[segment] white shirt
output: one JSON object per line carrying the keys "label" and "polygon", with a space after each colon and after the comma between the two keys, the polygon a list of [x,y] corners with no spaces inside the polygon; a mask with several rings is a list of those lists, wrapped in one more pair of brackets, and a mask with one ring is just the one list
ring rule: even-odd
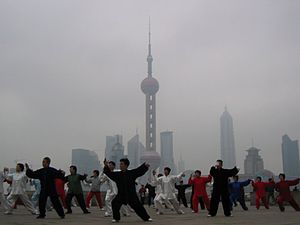
{"label": "white shirt", "polygon": [[108,187],[107,192],[106,194],[109,195],[117,195],[118,193],[118,189],[116,183],[107,176],[106,174],[102,173],[100,177],[101,181],[106,183]]}
{"label": "white shirt", "polygon": [[156,177],[156,181],[157,185],[161,185],[162,193],[163,196],[167,199],[174,199],[176,198],[175,189],[175,184],[181,179],[182,175],[182,173],[176,176],[169,175],[167,176],[164,175],[164,176],[157,178]]}
{"label": "white shirt", "polygon": [[8,175],[8,176],[12,181],[11,191],[10,194],[13,195],[21,195],[26,193],[26,189],[27,177],[25,173],[26,172],[22,172],[16,173],[18,172],[11,174]]}

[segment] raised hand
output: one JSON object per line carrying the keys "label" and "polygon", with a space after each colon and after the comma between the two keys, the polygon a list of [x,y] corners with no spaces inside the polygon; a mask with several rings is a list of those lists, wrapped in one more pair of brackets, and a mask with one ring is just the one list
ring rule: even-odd
{"label": "raised hand", "polygon": [[25,165],[26,170],[30,169],[29,168],[29,166],[26,162]]}

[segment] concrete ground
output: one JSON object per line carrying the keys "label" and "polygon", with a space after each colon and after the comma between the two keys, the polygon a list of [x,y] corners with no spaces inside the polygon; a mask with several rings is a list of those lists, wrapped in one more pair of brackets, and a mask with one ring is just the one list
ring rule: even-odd
{"label": "concrete ground", "polygon": [[[177,225],[185,224],[190,225],[194,224],[201,225],[208,225],[212,224],[217,225],[267,225],[267,224],[274,225],[300,225],[300,212],[295,212],[291,207],[287,207],[285,212],[281,213],[278,208],[274,206],[269,210],[263,209],[257,210],[253,207],[250,207],[249,211],[245,212],[238,208],[234,208],[233,217],[228,218],[223,216],[221,207],[217,217],[212,218],[208,218],[206,212],[202,211],[198,214],[194,214],[188,209],[183,209],[186,213],[183,215],[178,215],[168,210],[164,215],[156,215],[154,209],[146,207],[146,209],[154,220],[151,224],[162,225]],[[111,224],[111,218],[104,218],[104,212],[95,207],[89,209],[92,213],[84,216],[78,207],[73,209],[73,215],[67,215],[64,220],[59,218],[54,211],[48,212],[47,214],[47,218],[42,220],[38,220],[33,216],[23,207],[19,206],[17,210],[15,210],[13,215],[4,215],[2,210],[0,213],[0,225],[54,225],[52,224],[60,225],[64,224],[73,225],[102,225]],[[130,217],[123,217],[119,224],[145,224],[132,212]]]}

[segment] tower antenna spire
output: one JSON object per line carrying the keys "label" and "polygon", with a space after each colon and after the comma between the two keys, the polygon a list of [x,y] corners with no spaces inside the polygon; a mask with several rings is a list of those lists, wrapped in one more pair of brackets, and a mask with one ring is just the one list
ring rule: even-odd
{"label": "tower antenna spire", "polygon": [[149,28],[148,33],[149,37],[147,38],[149,38],[148,42],[149,40],[148,45],[148,54],[147,58],[148,66],[148,77],[152,77],[152,66],[153,58],[151,54],[151,24],[150,15],[149,18],[149,26],[148,30]]}

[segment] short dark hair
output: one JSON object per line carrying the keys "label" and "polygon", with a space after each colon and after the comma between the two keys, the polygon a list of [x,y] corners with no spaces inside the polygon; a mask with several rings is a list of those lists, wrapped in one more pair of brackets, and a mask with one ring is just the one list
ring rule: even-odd
{"label": "short dark hair", "polygon": [[77,171],[77,167],[75,165],[71,165],[70,168],[71,169],[73,169],[76,173]]}
{"label": "short dark hair", "polygon": [[166,167],[163,169],[168,171],[169,174],[171,172],[171,168],[167,167]]}
{"label": "short dark hair", "polygon": [[121,161],[119,162],[123,162],[126,166],[128,166],[130,165],[130,161],[126,158],[123,158],[119,160]]}
{"label": "short dark hair", "polygon": [[196,170],[195,173],[199,173],[201,176],[201,171],[200,170]]}
{"label": "short dark hair", "polygon": [[99,170],[95,170],[92,172],[96,173],[97,176],[99,176],[100,172],[99,174]]}
{"label": "short dark hair", "polygon": [[162,177],[164,175],[160,173],[159,175],[158,173],[158,177]]}
{"label": "short dark hair", "polygon": [[47,161],[50,166],[51,161],[52,160],[48,157],[44,157],[43,161],[44,160]]}
{"label": "short dark hair", "polygon": [[116,163],[113,161],[109,161],[109,164],[113,164],[111,165],[116,166]]}
{"label": "short dark hair", "polygon": [[[279,175],[280,176],[278,177],[283,176],[284,180],[286,176],[284,173],[280,173]],[[270,179],[271,179],[271,178],[270,177]]]}
{"label": "short dark hair", "polygon": [[237,180],[240,178],[238,177],[240,176],[236,175],[232,177],[235,178]]}
{"label": "short dark hair", "polygon": [[260,179],[258,180],[262,181],[262,177],[261,176],[257,176],[256,179]]}
{"label": "short dark hair", "polygon": [[20,163],[17,163],[17,166],[21,168],[19,169],[22,171],[24,171],[24,164]]}
{"label": "short dark hair", "polygon": [[219,162],[223,165],[223,160],[219,159],[216,161]]}

